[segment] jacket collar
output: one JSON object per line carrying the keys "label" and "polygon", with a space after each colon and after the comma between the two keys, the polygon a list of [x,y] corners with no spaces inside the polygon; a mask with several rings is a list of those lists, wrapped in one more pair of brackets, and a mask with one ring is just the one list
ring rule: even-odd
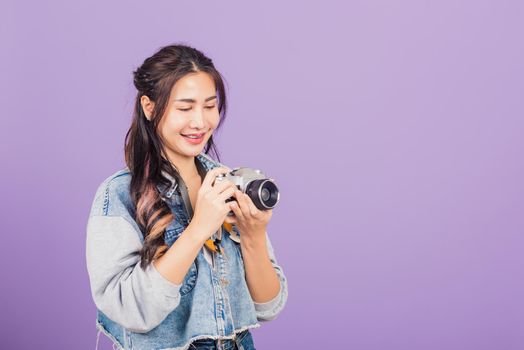
{"label": "jacket collar", "polygon": [[[162,173],[171,183],[171,185],[167,186],[159,184],[158,183],[157,188],[161,194],[162,194],[167,198],[171,198],[175,192],[178,186],[177,180],[168,173],[166,171],[162,171]],[[199,162],[202,166],[205,173],[216,167],[222,166],[222,164],[218,162],[213,159],[208,155],[204,153],[201,153],[195,157]]]}

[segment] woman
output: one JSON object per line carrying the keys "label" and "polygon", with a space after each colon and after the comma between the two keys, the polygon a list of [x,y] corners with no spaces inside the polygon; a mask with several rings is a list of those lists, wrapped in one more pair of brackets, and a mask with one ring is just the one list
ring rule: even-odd
{"label": "woman", "polygon": [[[281,268],[277,263],[266,229],[273,211],[259,211],[248,196],[240,191],[229,181],[214,182],[216,176],[232,170],[208,156],[210,149],[219,159],[212,135],[223,123],[226,112],[226,96],[223,80],[210,59],[196,49],[183,45],[172,45],[163,48],[147,59],[134,73],[134,84],[138,91],[136,99],[132,124],[126,136],[125,149],[126,168],[108,177],[97,190],[87,225],[86,259],[93,298],[97,308],[97,327],[121,349],[255,349],[249,329],[259,327],[258,321],[271,321],[281,312],[287,300],[287,281]],[[231,210],[235,215],[227,216]]]}

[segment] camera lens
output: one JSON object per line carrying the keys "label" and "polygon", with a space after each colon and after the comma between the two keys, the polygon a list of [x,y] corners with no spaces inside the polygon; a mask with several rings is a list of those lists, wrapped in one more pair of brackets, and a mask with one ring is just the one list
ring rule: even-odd
{"label": "camera lens", "polygon": [[261,191],[261,197],[263,201],[267,201],[270,197],[270,191],[265,188],[264,187]]}
{"label": "camera lens", "polygon": [[268,179],[258,179],[260,180],[255,180],[250,183],[249,184],[245,192],[252,200],[256,207],[261,210],[266,210],[271,209],[277,205],[279,198],[279,191],[275,183]]}

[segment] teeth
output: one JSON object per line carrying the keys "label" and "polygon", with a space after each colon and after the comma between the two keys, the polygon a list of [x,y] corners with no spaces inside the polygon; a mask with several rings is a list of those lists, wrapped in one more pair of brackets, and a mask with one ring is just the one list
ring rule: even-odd
{"label": "teeth", "polygon": [[197,135],[199,136],[195,135],[183,135],[183,136],[194,139],[201,138],[202,135]]}

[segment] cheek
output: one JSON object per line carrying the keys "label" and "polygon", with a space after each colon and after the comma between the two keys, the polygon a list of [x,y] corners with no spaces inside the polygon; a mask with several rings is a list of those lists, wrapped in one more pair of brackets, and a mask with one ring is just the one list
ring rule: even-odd
{"label": "cheek", "polygon": [[163,140],[166,142],[173,142],[176,137],[182,130],[184,126],[185,125],[179,121],[181,120],[172,119],[168,119],[164,121],[159,125],[158,132]]}
{"label": "cheek", "polygon": [[220,116],[218,112],[217,113],[213,113],[213,115],[209,116],[208,119],[208,123],[212,129],[215,129],[217,127],[220,120]]}
{"label": "cheek", "polygon": [[171,116],[168,118],[166,118],[163,128],[164,130],[172,133],[173,132],[180,132],[185,126],[185,119],[180,117],[175,116]]}

